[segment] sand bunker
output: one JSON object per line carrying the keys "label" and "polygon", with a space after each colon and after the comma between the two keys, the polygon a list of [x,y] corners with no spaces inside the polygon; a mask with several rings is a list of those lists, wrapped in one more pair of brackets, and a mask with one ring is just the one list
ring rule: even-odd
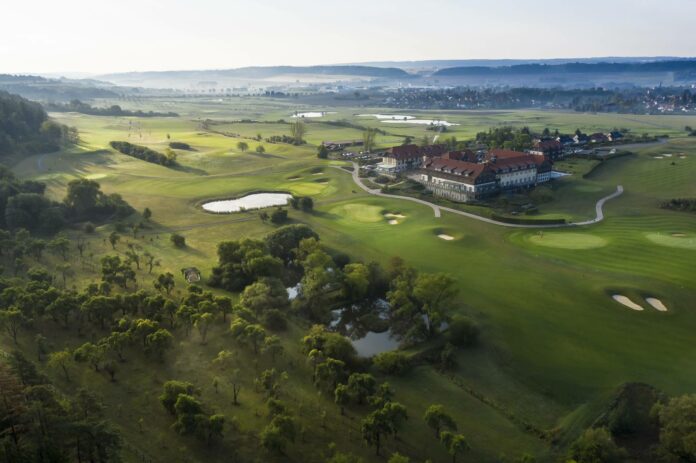
{"label": "sand bunker", "polygon": [[314,175],[323,175],[323,171],[322,172],[318,172],[311,174]]}
{"label": "sand bunker", "polygon": [[405,215],[399,214],[388,213],[384,214],[385,217],[391,219],[405,219],[406,217]]}
{"label": "sand bunker", "polygon": [[652,306],[652,307],[661,312],[665,312],[668,310],[666,306],[662,303],[662,301],[656,298],[651,297],[647,297],[648,298],[645,298],[646,302]]}
{"label": "sand bunker", "polygon": [[625,296],[616,294],[612,296],[613,299],[623,305],[633,310],[639,311],[643,311],[644,309],[643,307],[635,303]]}
{"label": "sand bunker", "polygon": [[672,236],[675,237],[685,237],[688,236],[684,233],[672,233]]}
{"label": "sand bunker", "polygon": [[446,234],[440,234],[439,233],[438,238],[448,241],[454,240],[454,237],[451,236]]}
{"label": "sand bunker", "polygon": [[664,157],[671,157],[674,155],[670,154],[663,154]]}
{"label": "sand bunker", "polygon": [[388,221],[388,223],[391,225],[396,225],[400,223],[396,220],[393,219]]}
{"label": "sand bunker", "polygon": [[659,155],[657,156],[653,156],[654,159],[664,159],[664,157]]}
{"label": "sand bunker", "polygon": [[696,234],[688,233],[676,232],[668,234],[656,233],[649,233],[645,235],[648,240],[658,245],[676,248],[696,250]]}

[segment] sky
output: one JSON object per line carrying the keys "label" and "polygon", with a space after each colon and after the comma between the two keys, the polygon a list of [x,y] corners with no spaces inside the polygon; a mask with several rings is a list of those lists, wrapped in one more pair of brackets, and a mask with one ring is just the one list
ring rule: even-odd
{"label": "sky", "polygon": [[696,56],[696,0],[269,0],[47,0],[17,1],[5,0],[0,7],[0,73],[82,73],[99,74],[111,72],[232,68],[253,65],[306,65],[401,60],[449,59],[522,59],[618,56]]}

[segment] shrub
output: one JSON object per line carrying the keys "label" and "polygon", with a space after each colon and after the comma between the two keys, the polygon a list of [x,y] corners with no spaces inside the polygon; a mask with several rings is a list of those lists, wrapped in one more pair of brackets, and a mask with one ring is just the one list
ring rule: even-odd
{"label": "shrub", "polygon": [[94,224],[90,222],[86,222],[83,227],[84,232],[89,234],[94,233],[95,229],[95,225]]}
{"label": "shrub", "polygon": [[170,240],[174,246],[178,248],[182,248],[186,247],[185,237],[181,235],[174,233],[170,236]]}
{"label": "shrub", "polygon": [[411,367],[411,363],[409,357],[404,353],[396,351],[389,352],[384,352],[377,355],[373,358],[373,364],[382,373],[390,375],[402,375],[409,371]]}
{"label": "shrub", "polygon": [[448,333],[448,338],[451,343],[458,346],[472,346],[477,344],[480,332],[478,325],[474,321],[467,317],[461,317],[453,319],[449,326]]}
{"label": "shrub", "polygon": [[186,143],[182,142],[169,142],[169,147],[173,149],[186,150],[190,150],[192,149],[190,145]]}
{"label": "shrub", "polygon": [[140,159],[144,161],[158,164],[169,167],[176,166],[176,154],[170,151],[166,154],[163,154],[146,147],[122,141],[113,141],[109,143],[112,148],[126,155]]}

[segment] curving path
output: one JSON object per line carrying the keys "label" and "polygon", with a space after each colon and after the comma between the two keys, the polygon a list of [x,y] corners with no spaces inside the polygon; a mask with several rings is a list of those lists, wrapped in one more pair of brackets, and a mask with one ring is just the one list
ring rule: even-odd
{"label": "curving path", "polygon": [[[596,217],[586,221],[572,223],[554,224],[515,224],[498,221],[471,213],[447,207],[437,205],[433,203],[413,197],[387,194],[383,193],[378,189],[372,189],[363,184],[359,176],[359,167],[357,163],[353,162],[353,169],[352,176],[355,183],[362,189],[368,193],[377,196],[395,199],[407,200],[428,206],[432,208],[436,218],[441,217],[441,211],[445,211],[495,225],[513,228],[561,228],[574,227],[594,224],[604,220],[603,208],[604,204],[609,200],[620,196],[624,191],[622,186],[618,185],[615,192],[598,200],[595,207]],[[346,171],[341,166],[330,166],[344,171]]]}

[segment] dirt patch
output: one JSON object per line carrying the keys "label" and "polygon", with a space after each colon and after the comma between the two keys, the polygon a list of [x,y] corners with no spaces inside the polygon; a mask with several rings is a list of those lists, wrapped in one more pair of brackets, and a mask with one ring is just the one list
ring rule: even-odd
{"label": "dirt patch", "polygon": [[657,310],[661,312],[665,312],[668,311],[667,307],[664,305],[662,301],[656,298],[652,297],[646,297],[645,299],[648,304]]}
{"label": "dirt patch", "polygon": [[616,295],[612,295],[612,299],[613,299],[619,303],[633,310],[638,311],[643,311],[644,309],[643,307],[635,303],[627,297],[622,295],[614,294]]}

